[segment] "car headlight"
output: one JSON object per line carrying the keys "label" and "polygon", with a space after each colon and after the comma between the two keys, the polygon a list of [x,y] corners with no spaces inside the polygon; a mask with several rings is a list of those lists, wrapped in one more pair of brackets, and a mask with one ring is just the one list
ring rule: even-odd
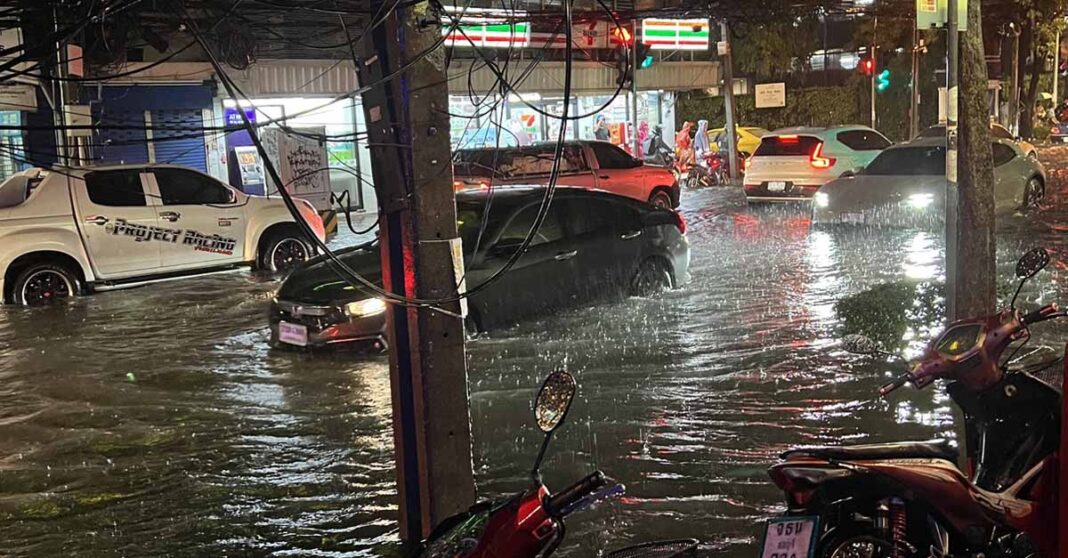
{"label": "car headlight", "polygon": [[813,201],[817,207],[827,207],[829,204],[829,194],[822,192],[816,192],[813,197]]}
{"label": "car headlight", "polygon": [[387,307],[387,303],[383,300],[378,298],[370,298],[346,304],[344,308],[345,314],[351,317],[359,318],[368,317],[384,313]]}
{"label": "car headlight", "polygon": [[907,199],[907,204],[916,209],[924,209],[933,203],[935,195],[928,193],[911,194]]}

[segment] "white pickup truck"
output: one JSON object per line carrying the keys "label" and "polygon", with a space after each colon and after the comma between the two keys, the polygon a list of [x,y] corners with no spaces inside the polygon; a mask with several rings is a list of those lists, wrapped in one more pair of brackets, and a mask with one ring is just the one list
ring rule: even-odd
{"label": "white pickup truck", "polygon": [[[248,265],[271,272],[282,272],[300,263],[315,252],[281,199],[249,196],[199,172],[187,168],[164,165],[123,165],[51,170],[31,169],[14,175],[0,185],[0,292],[5,303],[33,305],[78,295]],[[322,220],[310,203],[296,199],[301,215],[321,239],[325,238]]]}

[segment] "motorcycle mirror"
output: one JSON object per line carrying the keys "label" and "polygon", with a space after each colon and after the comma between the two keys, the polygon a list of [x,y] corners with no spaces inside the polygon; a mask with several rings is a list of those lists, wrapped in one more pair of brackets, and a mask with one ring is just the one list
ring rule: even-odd
{"label": "motorcycle mirror", "polygon": [[873,355],[881,353],[878,343],[870,337],[858,334],[852,334],[844,337],[842,346],[846,351],[854,354],[869,355]]}
{"label": "motorcycle mirror", "polygon": [[1050,258],[1048,251],[1044,248],[1039,247],[1031,250],[1024,254],[1017,262],[1015,273],[1018,278],[1023,279],[1029,279],[1035,275],[1049,264]]}
{"label": "motorcycle mirror", "polygon": [[554,431],[563,424],[577,389],[577,383],[573,375],[563,370],[551,373],[544,381],[535,400],[534,411],[536,421],[540,430],[546,434],[530,474],[536,484],[540,484],[540,466],[543,460]]}
{"label": "motorcycle mirror", "polygon": [[573,376],[565,371],[555,371],[545,379],[536,398],[534,410],[537,423],[540,430],[547,434],[551,433],[563,423],[577,389],[577,383]]}

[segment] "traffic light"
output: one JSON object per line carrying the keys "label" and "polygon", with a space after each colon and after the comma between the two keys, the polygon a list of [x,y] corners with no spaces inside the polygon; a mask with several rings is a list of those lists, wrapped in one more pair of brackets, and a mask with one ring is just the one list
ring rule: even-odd
{"label": "traffic light", "polygon": [[634,55],[638,63],[639,68],[646,69],[653,65],[655,61],[655,57],[651,51],[651,46],[641,42],[636,42],[634,45]]}
{"label": "traffic light", "polygon": [[634,43],[634,37],[631,31],[627,26],[618,25],[611,28],[611,44],[616,45],[622,45],[629,46]]}
{"label": "traffic light", "polygon": [[858,66],[860,73],[867,76],[871,76],[874,72],[874,61],[870,58],[862,58]]}
{"label": "traffic light", "polygon": [[876,76],[876,91],[881,93],[885,91],[890,85],[890,80],[891,74],[889,69],[885,69]]}

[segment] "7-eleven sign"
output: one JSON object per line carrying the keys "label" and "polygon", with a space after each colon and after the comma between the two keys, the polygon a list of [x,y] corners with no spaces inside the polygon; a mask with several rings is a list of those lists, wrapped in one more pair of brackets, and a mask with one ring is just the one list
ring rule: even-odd
{"label": "7-eleven sign", "polygon": [[666,19],[652,18],[642,20],[642,42],[656,50],[708,50],[710,36],[709,23],[708,19]]}
{"label": "7-eleven sign", "polygon": [[457,27],[452,30],[452,22],[446,17],[442,28],[446,45],[459,47],[470,46],[492,48],[527,47],[530,43],[530,23],[522,20],[525,13],[486,9],[470,8],[457,12],[457,8],[445,7],[455,17],[464,16]]}

